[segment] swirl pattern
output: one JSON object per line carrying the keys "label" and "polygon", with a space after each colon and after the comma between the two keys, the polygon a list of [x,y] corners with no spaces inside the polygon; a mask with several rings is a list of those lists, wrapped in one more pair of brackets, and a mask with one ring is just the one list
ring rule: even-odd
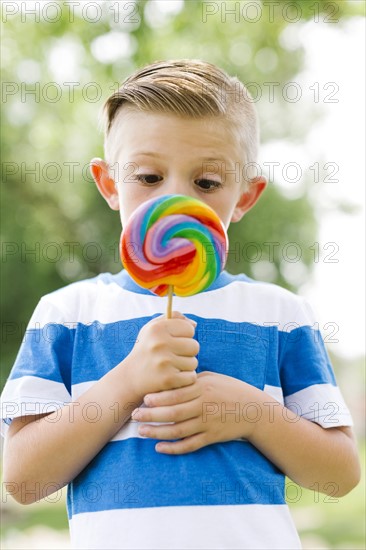
{"label": "swirl pattern", "polygon": [[175,294],[179,296],[189,296],[203,291],[213,283],[224,267],[227,257],[228,241],[226,231],[219,217],[209,206],[197,199],[182,195],[166,195],[147,201],[137,208],[130,218],[121,235],[120,250],[122,264],[137,284],[160,296],[167,295],[169,285],[173,285]]}

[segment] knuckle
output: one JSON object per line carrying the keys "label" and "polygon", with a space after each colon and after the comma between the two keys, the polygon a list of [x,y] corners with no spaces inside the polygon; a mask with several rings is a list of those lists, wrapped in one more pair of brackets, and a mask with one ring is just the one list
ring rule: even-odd
{"label": "knuckle", "polygon": [[180,393],[179,389],[172,389],[170,395],[170,401],[172,401],[174,403],[179,402],[180,397]]}
{"label": "knuckle", "polygon": [[155,339],[158,339],[161,334],[161,324],[157,322],[149,325],[148,326],[148,331],[150,336]]}
{"label": "knuckle", "polygon": [[194,357],[192,357],[188,359],[187,364],[187,368],[189,372],[194,372],[196,369],[198,365],[198,360]]}
{"label": "knuckle", "polygon": [[[179,422],[179,413],[173,409],[171,413],[170,412],[170,417],[172,422]],[[175,427],[175,430],[179,428]]]}
{"label": "knuckle", "polygon": [[172,314],[172,318],[177,319],[184,319],[184,318],[183,314],[177,311],[173,311]]}
{"label": "knuckle", "polygon": [[193,371],[188,374],[190,374],[189,381],[190,379],[190,383],[194,383],[195,382],[197,378],[197,374],[196,371]]}
{"label": "knuckle", "polygon": [[160,368],[165,370],[166,369],[171,366],[172,366],[172,361],[173,359],[171,355],[167,353],[160,358],[159,363]]}
{"label": "knuckle", "polygon": [[141,414],[140,412],[141,417],[138,420],[138,422],[144,423],[147,422],[151,422],[152,420],[151,416],[150,411],[145,411],[145,409],[143,409],[143,413]]}
{"label": "knuckle", "polygon": [[189,442],[183,441],[182,444],[181,449],[181,453],[183,454],[187,454],[185,453],[191,452],[195,450],[196,450],[192,444],[193,443]]}
{"label": "knuckle", "polygon": [[155,354],[155,353],[159,353],[161,350],[162,345],[160,341],[155,340],[150,344],[149,348],[149,352]]}
{"label": "knuckle", "polygon": [[149,394],[144,396],[144,403],[146,406],[147,407],[151,407],[155,405],[155,400],[153,396]]}
{"label": "knuckle", "polygon": [[172,387],[174,387],[174,378],[171,373],[167,373],[162,376],[162,385],[163,389],[169,389]]}
{"label": "knuckle", "polygon": [[180,383],[180,387],[183,387],[188,386],[192,384],[192,379],[190,377],[186,376],[182,377],[181,376]]}
{"label": "knuckle", "polygon": [[195,350],[194,354],[197,355],[199,353],[200,349],[200,345],[198,341],[197,340],[193,340],[194,344],[194,350]]}
{"label": "knuckle", "polygon": [[180,439],[182,438],[184,434],[183,433],[183,429],[178,425],[177,424],[174,428],[174,432],[173,434],[175,439]]}

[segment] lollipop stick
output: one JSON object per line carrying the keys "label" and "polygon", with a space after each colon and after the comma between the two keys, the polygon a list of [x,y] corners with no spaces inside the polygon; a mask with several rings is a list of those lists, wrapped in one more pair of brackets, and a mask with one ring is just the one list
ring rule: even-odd
{"label": "lollipop stick", "polygon": [[169,285],[168,292],[168,297],[167,310],[167,314],[166,312],[167,319],[170,319],[172,316],[172,309],[173,291],[174,287],[173,285]]}

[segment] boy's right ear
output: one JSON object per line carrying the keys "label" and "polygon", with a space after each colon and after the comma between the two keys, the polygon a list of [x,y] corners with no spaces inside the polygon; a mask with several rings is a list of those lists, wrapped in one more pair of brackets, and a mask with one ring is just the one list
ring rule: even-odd
{"label": "boy's right ear", "polygon": [[99,191],[104,198],[107,202],[111,209],[115,210],[119,210],[119,198],[117,188],[114,180],[110,177],[107,163],[103,160],[99,158],[93,158],[90,163],[90,170],[94,180],[97,186]]}

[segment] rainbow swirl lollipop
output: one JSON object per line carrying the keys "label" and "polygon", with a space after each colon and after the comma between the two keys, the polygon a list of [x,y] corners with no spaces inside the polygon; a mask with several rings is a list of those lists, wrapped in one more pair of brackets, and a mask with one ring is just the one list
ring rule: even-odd
{"label": "rainbow swirl lollipop", "polygon": [[228,243],[226,231],[220,219],[214,211],[204,203],[194,198],[182,195],[166,195],[145,202],[133,213],[121,235],[120,252],[123,265],[133,279],[141,286],[160,296],[168,295],[169,289],[179,296],[188,296],[201,292],[212,284],[221,272],[226,262]]}

